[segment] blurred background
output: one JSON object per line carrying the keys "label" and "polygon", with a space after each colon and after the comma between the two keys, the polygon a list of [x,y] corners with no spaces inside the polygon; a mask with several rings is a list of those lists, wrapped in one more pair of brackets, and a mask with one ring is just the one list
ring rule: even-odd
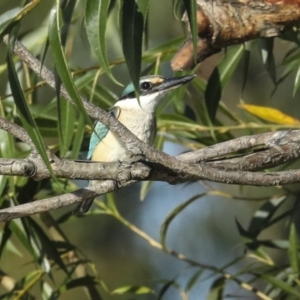
{"label": "blurred background", "polygon": [[[140,200],[141,188],[146,189],[146,185],[139,184],[123,189],[112,195],[122,216],[155,240],[159,240],[161,225],[172,210],[191,197],[212,190],[222,191],[236,197],[232,199],[219,196],[202,196],[176,216],[168,231],[166,243],[169,248],[204,265],[210,265],[219,268],[244,255],[245,247],[236,225],[236,219],[246,228],[254,214],[262,205],[262,201],[243,201],[238,198],[266,198],[283,193],[281,188],[242,187],[204,182],[185,183],[174,186],[161,182],[154,182],[144,200]],[[213,271],[203,270],[200,278],[190,291],[186,289],[199,269],[157,249],[111,216],[92,212],[82,217],[71,216],[59,225],[70,242],[79,249],[81,254],[93,264],[97,275],[107,286],[110,291],[123,286],[153,286],[157,293],[168,281],[172,283],[162,298],[167,300],[188,299],[205,299],[213,282],[219,277]],[[245,74],[245,63],[241,60],[232,77],[222,94],[222,100],[231,112],[246,122],[257,119],[246,114],[238,105],[242,101],[251,104],[263,105],[276,108],[300,120],[298,92],[293,96],[294,76],[287,77],[276,89],[261,59],[261,55],[254,43],[251,47],[251,56],[246,78],[246,87],[242,90]],[[148,16],[148,41],[143,53],[187,34],[186,25],[181,22],[182,8],[174,10],[172,0],[151,0]],[[73,70],[88,70],[98,65],[91,52],[83,24],[85,1],[77,1],[70,28],[66,49],[69,67]],[[49,12],[54,5],[55,1],[43,1],[22,20],[19,35],[25,45],[41,58],[47,37]],[[114,66],[112,70],[114,77],[125,86],[120,86],[111,81],[105,74],[101,74],[97,80],[82,88],[80,93],[105,108],[109,107],[118,97],[130,80],[126,65],[122,63]],[[0,263],[0,269],[18,281],[37,265],[15,235],[12,239],[16,251],[4,250]],[[113,7],[108,20],[106,36],[108,57],[111,62],[117,61],[123,57],[118,25],[118,10]],[[174,94],[169,95],[166,101],[170,104],[159,113],[171,113],[175,110],[171,101],[185,103],[184,114],[193,120],[194,116],[189,104],[197,102],[201,108],[204,104],[204,93],[199,92],[194,85],[189,85],[187,93],[182,93],[182,98],[178,100]],[[191,149],[178,138],[169,138],[167,131],[159,131],[157,135],[165,137],[162,148],[167,154],[176,155]],[[201,82],[207,81],[214,69],[228,51],[224,51],[209,58],[195,70]],[[279,79],[285,67],[281,63],[288,50],[292,48],[291,43],[275,38],[273,51]],[[55,99],[55,92],[46,86],[34,90],[32,95],[34,103],[40,107],[45,107]],[[5,69],[6,49],[2,42],[0,46],[0,98],[10,93]],[[230,282],[226,288],[227,299],[257,299],[257,296],[244,290],[234,282]],[[287,222],[280,222],[262,234],[262,238],[277,239],[285,237],[287,233]],[[60,299],[83,299],[87,296],[82,288],[74,288],[60,295]],[[156,299],[152,293],[140,295],[106,295],[103,299]],[[164,59],[156,69],[159,74],[167,77],[174,76],[168,60]],[[19,1],[1,0],[0,5],[0,15],[20,5]],[[227,270],[234,274],[249,263],[250,259],[233,264]],[[231,131],[233,137],[256,133],[264,130],[247,129]],[[68,207],[50,213],[55,220],[68,214],[73,208]],[[79,158],[85,160],[89,136],[86,132]],[[234,123],[225,115],[218,112],[217,119],[220,124],[229,125]],[[54,67],[51,51],[47,52],[45,63],[50,69]],[[54,135],[44,135],[46,144],[51,145],[58,143]],[[279,252],[270,250],[275,262],[283,259]],[[57,271],[56,284],[63,280],[63,271]],[[47,192],[40,191],[38,199],[50,196]],[[33,287],[33,294],[39,299],[39,287]],[[193,139],[193,145],[202,146],[204,138],[200,141]],[[88,182],[76,181],[76,185],[83,187]],[[205,132],[206,139],[211,143],[210,132]],[[36,222],[41,224],[40,217],[35,215]],[[217,135],[218,141],[222,140],[222,132]],[[282,210],[291,205],[287,200]],[[0,289],[1,294],[6,293],[3,285]],[[142,70],[150,64],[144,61]],[[242,280],[250,279],[248,275],[243,275]],[[4,100],[12,103],[13,99],[9,97]],[[101,97],[103,90],[109,94]],[[298,189],[295,184],[292,189]]]}

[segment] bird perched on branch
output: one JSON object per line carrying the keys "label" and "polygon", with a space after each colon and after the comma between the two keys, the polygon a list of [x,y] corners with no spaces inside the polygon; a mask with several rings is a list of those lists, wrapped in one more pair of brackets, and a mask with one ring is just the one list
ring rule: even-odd
{"label": "bird perched on branch", "polygon": [[[121,97],[110,110],[114,117],[143,142],[149,144],[153,144],[156,133],[156,109],[166,92],[181,86],[187,83],[193,79],[196,75],[190,75],[179,77],[169,78],[165,78],[161,76],[153,75],[155,76],[146,76],[141,78],[139,84],[139,100],[136,96],[133,83],[129,84],[125,89]],[[98,121],[96,124],[90,140],[89,150],[87,158],[93,161],[108,162],[122,161],[127,159],[126,149],[121,139],[106,126]],[[88,211],[93,202],[94,198],[82,201],[73,213],[77,214],[82,214]]]}

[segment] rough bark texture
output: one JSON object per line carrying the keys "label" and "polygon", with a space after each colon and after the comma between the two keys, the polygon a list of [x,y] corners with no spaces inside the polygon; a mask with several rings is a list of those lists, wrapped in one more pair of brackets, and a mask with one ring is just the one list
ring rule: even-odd
{"label": "rough bark texture", "polygon": [[[265,38],[274,37],[280,35],[283,31],[292,27],[299,22],[300,16],[300,0],[256,0],[252,1],[248,0],[242,0],[238,1],[230,0],[197,0],[197,14],[198,34],[197,61],[198,63],[227,46],[244,42],[252,39],[261,37]],[[191,39],[189,37],[173,58],[171,64],[174,71],[190,69],[195,65],[193,57],[193,47]],[[188,22],[187,14],[184,14],[182,21]]]}

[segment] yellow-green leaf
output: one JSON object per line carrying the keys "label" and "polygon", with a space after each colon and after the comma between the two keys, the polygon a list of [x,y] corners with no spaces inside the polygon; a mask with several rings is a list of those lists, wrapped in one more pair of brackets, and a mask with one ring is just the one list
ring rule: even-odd
{"label": "yellow-green leaf", "polygon": [[251,114],[256,116],[266,121],[281,124],[288,124],[295,125],[300,124],[300,121],[297,119],[283,113],[279,110],[269,107],[253,105],[245,104],[240,104],[239,106]]}
{"label": "yellow-green leaf", "polygon": [[125,294],[143,294],[154,293],[153,290],[146,286],[123,286],[118,288],[113,291],[112,290],[112,294],[120,294],[118,295]]}

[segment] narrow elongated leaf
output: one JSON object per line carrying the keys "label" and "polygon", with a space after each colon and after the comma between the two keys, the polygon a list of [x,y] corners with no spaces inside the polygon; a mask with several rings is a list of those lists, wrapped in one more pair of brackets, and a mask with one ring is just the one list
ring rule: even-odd
{"label": "narrow elongated leaf", "polygon": [[12,26],[13,26],[16,21],[19,21],[25,16],[41,2],[41,0],[34,0],[29,2],[26,6],[22,7],[18,7],[11,10],[5,12],[4,14],[0,15],[0,37]]}
{"label": "narrow elongated leaf", "polygon": [[139,81],[141,69],[142,42],[144,23],[144,19],[142,13],[138,11],[138,7],[135,0],[123,0],[120,13],[120,27],[122,39],[122,46],[123,52],[128,69],[130,77],[134,85],[136,93],[138,94],[139,88]]}
{"label": "narrow elongated leaf", "polygon": [[97,88],[93,90],[93,86],[92,88],[91,85],[89,85],[85,87],[85,90],[91,95],[92,92],[92,102],[96,105],[105,109],[112,107],[117,100],[117,97],[108,89],[100,85],[96,87]]}
{"label": "narrow elongated leaf", "polygon": [[95,277],[91,276],[84,276],[86,277],[79,278],[72,280],[65,285],[61,287],[61,291],[62,291],[66,288],[67,290],[81,286],[88,286],[97,285],[97,280],[96,282]]}
{"label": "narrow elongated leaf", "polygon": [[247,239],[251,239],[254,237],[246,230],[245,230],[236,217],[235,222],[240,235],[245,238]]}
{"label": "narrow elongated leaf", "polygon": [[138,6],[138,11],[142,13],[144,21],[145,24],[146,21],[149,8],[149,0],[138,0],[136,1]]}
{"label": "narrow elongated leaf", "polygon": [[268,224],[275,213],[278,209],[284,202],[284,200],[287,198],[284,196],[276,198],[270,200],[262,205],[259,210],[256,211],[252,219],[251,220],[248,230],[249,234],[254,238],[265,228],[269,225]]}
{"label": "narrow elongated leaf", "polygon": [[[46,105],[44,104],[35,104],[31,109],[31,111],[35,118],[38,117],[49,119],[57,121],[58,119],[55,113],[53,113],[56,108],[57,103],[57,99],[53,99],[51,102]],[[85,88],[91,82],[92,82],[95,76],[96,71],[91,71],[75,80],[75,84],[77,88],[78,92],[79,91]]]}
{"label": "narrow elongated leaf", "polygon": [[[60,140],[61,140],[60,147],[60,157],[64,157],[70,146],[74,135],[75,112],[74,106],[68,101],[64,99],[62,99],[60,107],[61,111],[60,113],[61,119],[59,123],[60,131],[61,135]],[[84,124],[81,123],[82,128],[84,131]],[[83,120],[84,122],[84,118],[82,118]]]}
{"label": "narrow elongated leaf", "polygon": [[274,39],[272,38],[262,38],[257,40],[258,47],[262,57],[263,63],[270,77],[274,84],[275,86],[276,84],[276,68],[275,61],[273,53]]}
{"label": "narrow elongated leaf", "polygon": [[218,106],[218,104],[221,98],[222,92],[224,88],[230,79],[240,60],[244,51],[244,45],[240,45],[231,48],[225,55],[222,60],[214,70],[208,81],[207,86],[205,92],[205,101],[208,111],[210,117],[212,121],[214,121]]}
{"label": "narrow elongated leaf", "polygon": [[196,65],[197,57],[197,49],[198,35],[197,16],[197,1],[195,0],[183,0],[188,17],[191,31],[192,35],[193,49],[193,54],[195,63]]}
{"label": "narrow elongated leaf", "polygon": [[179,284],[174,280],[169,280],[171,281],[166,281],[163,285],[159,292],[159,294],[157,298],[159,300],[165,299],[163,297],[165,294],[170,288],[170,287],[174,287],[179,290],[180,288]]}
{"label": "narrow elongated leaf", "polygon": [[202,275],[204,271],[203,269],[200,269],[196,271],[193,275],[188,281],[186,285],[186,289],[185,287],[186,292],[190,292],[192,289],[196,284]]}
{"label": "narrow elongated leaf", "polygon": [[295,224],[293,223],[291,226],[290,232],[289,241],[288,253],[289,261],[293,270],[296,274],[299,274],[299,265],[300,267],[299,260],[299,241],[297,233]]}
{"label": "narrow elongated leaf", "polygon": [[264,273],[257,276],[269,283],[273,286],[289,294],[294,295],[298,297],[297,299],[299,299],[300,298],[300,294],[298,290],[287,283],[281,280],[266,273]]}
{"label": "narrow elongated leaf", "polygon": [[76,130],[76,134],[75,134],[73,143],[72,152],[70,157],[71,159],[75,159],[78,157],[81,147],[84,135],[85,129],[84,119],[82,115],[80,115],[79,118]]}
{"label": "narrow elongated leaf", "polygon": [[84,108],[83,103],[79,95],[66,62],[66,58],[63,49],[61,45],[61,40],[59,32],[62,25],[59,8],[52,10],[50,17],[49,24],[49,39],[55,63],[56,69],[62,81],[63,82],[68,93],[76,105],[80,113],[84,115],[86,122],[92,126],[92,123]]}
{"label": "narrow elongated leaf", "polygon": [[288,124],[295,125],[300,124],[299,120],[292,117],[283,113],[279,110],[274,108],[262,106],[246,104],[240,104],[239,106],[244,109],[248,112],[266,121],[281,124]]}
{"label": "narrow elongated leaf", "polygon": [[210,290],[209,294],[207,298],[209,300],[221,300],[223,299],[224,287],[226,280],[224,277],[218,277],[213,283]]}
{"label": "narrow elongated leaf", "polygon": [[108,11],[110,4],[110,0],[87,0],[86,4],[85,19],[86,28],[88,40],[90,44],[93,53],[99,63],[103,69],[113,81],[117,82],[112,75],[107,56],[107,53],[105,35],[108,15]]}
{"label": "narrow elongated leaf", "polygon": [[245,44],[245,50],[242,57],[243,63],[244,72],[242,88],[241,89],[241,96],[243,93],[246,85],[248,72],[250,64],[251,50],[252,43],[253,42],[249,41]]}
{"label": "narrow elongated leaf", "polygon": [[300,67],[298,67],[297,73],[296,73],[294,86],[293,91],[293,95],[294,97],[296,93],[300,86]]}
{"label": "narrow elongated leaf", "polygon": [[54,176],[46,151],[44,143],[42,137],[34,120],[31,114],[25,98],[25,96],[19,82],[17,74],[15,70],[11,52],[12,45],[10,45],[7,57],[8,72],[8,76],[11,89],[17,109],[24,128],[26,130],[35,146],[43,160],[43,161],[49,170],[52,176]]}
{"label": "narrow elongated leaf", "polygon": [[27,276],[23,279],[24,283],[24,285],[21,290],[20,288],[13,299],[15,300],[24,299],[24,297],[35,284],[37,284],[44,275],[46,273],[42,270],[35,270],[26,275]]}
{"label": "narrow elongated leaf", "polygon": [[160,241],[163,247],[165,247],[166,237],[167,231],[169,227],[170,224],[177,215],[181,212],[190,204],[202,197],[206,195],[206,193],[202,193],[204,194],[199,194],[194,196],[188,200],[181,204],[176,207],[170,212],[162,224],[160,230]]}
{"label": "narrow elongated leaf", "polygon": [[[61,98],[59,94],[61,81],[58,77],[57,91],[58,115],[58,131],[60,134],[60,144],[59,142],[60,150],[60,157],[64,157],[69,148],[74,132],[73,132],[75,117],[75,111],[73,106],[70,102],[65,100]],[[76,1],[65,1],[60,3],[62,12],[62,16],[63,22],[60,34],[62,46],[65,47],[67,39],[69,29],[73,13],[75,7]]]}
{"label": "narrow elongated leaf", "polygon": [[184,41],[184,37],[180,37],[175,39],[168,41],[165,43],[154,48],[149,50],[143,54],[143,60],[144,62],[153,63],[153,59],[157,57],[158,56],[160,57],[160,61],[169,61],[176,52],[180,46]]}
{"label": "narrow elongated leaf", "polygon": [[12,220],[9,224],[11,230],[31,255],[35,257],[35,254],[33,249],[29,241],[24,228],[23,224],[20,219],[14,219],[16,220]]}
{"label": "narrow elongated leaf", "polygon": [[45,256],[54,261],[60,268],[62,270],[67,274],[69,273],[66,267],[66,266],[61,258],[59,253],[55,247],[55,245],[48,237],[39,225],[32,218],[28,218],[28,222],[29,226],[28,226],[32,232],[31,236],[35,237],[35,242],[39,249],[40,260],[42,261],[42,260]]}
{"label": "narrow elongated leaf", "polygon": [[0,235],[3,235],[1,236],[0,249],[0,259],[2,256],[2,254],[5,247],[7,243],[8,241],[9,243],[12,233],[12,232],[9,226],[9,222],[7,222],[4,227],[3,230],[3,234],[1,233]]}
{"label": "narrow elongated leaf", "polygon": [[[0,129],[0,157],[4,158],[8,158],[15,157],[16,153],[15,148],[14,137],[6,131]],[[0,196],[3,196],[2,195],[5,190],[5,189],[7,182],[11,182],[10,183],[9,185],[12,193],[15,194],[15,188],[14,179],[12,176],[8,176],[0,175]],[[2,105],[0,105],[0,116],[5,118],[8,120],[13,121],[13,116],[10,114],[5,115],[5,113]],[[5,199],[5,197],[1,197],[3,198],[0,198],[0,206],[2,206],[2,204]]]}
{"label": "narrow elongated leaf", "polygon": [[138,295],[141,294],[145,294],[154,293],[154,291],[148,287],[146,286],[122,286],[124,287],[120,287],[112,291],[111,294],[120,294],[118,295],[127,294],[134,294]]}
{"label": "narrow elongated leaf", "polygon": [[66,44],[67,38],[72,17],[76,3],[76,1],[61,1],[62,16],[64,23],[61,31],[61,35],[62,45],[65,46]]}
{"label": "narrow elongated leaf", "polygon": [[149,0],[137,0],[137,3],[139,8],[138,10],[142,13],[144,21],[144,28],[143,26],[144,32],[144,44],[146,50],[148,48],[149,40],[149,21],[147,17],[148,16],[149,6]]}

